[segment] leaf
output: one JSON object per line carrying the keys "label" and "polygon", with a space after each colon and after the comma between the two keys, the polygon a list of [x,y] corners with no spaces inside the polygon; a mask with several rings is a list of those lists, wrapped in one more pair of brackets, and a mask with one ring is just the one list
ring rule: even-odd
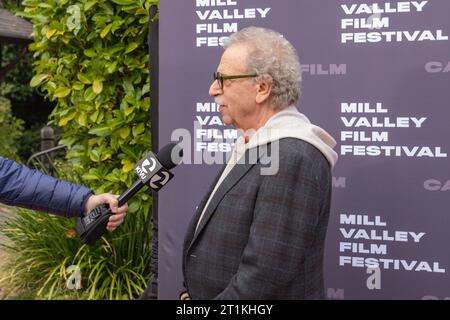
{"label": "leaf", "polygon": [[136,210],[137,212],[140,206],[139,202],[135,201],[130,201],[129,207],[127,212],[132,213],[136,212]]}
{"label": "leaf", "polygon": [[150,92],[150,84],[148,83],[144,85],[142,89],[142,93],[140,94],[144,95],[145,95],[145,94]]}
{"label": "leaf", "polygon": [[88,1],[86,4],[85,2],[84,9],[85,12],[92,8],[94,5],[98,3],[98,1],[96,0],[92,1]]}
{"label": "leaf", "polygon": [[79,79],[82,83],[87,84],[91,84],[92,82],[89,78],[81,73],[78,73],[77,75],[78,81]]}
{"label": "leaf", "polygon": [[114,171],[110,173],[105,176],[105,179],[112,182],[120,182],[119,176],[118,178],[116,171],[115,173]]}
{"label": "leaf", "polygon": [[97,119],[95,122],[99,124],[100,123],[102,122],[104,118],[105,112],[101,111],[102,112],[99,112]]}
{"label": "leaf", "polygon": [[96,51],[93,49],[87,49],[83,51],[84,55],[91,58],[95,58],[97,55]]}
{"label": "leaf", "polygon": [[99,136],[104,137],[110,135],[112,131],[111,128],[107,125],[105,126],[98,126],[90,130],[89,131],[88,133]]}
{"label": "leaf", "polygon": [[149,17],[147,16],[143,16],[145,17],[141,17],[139,20],[139,23],[142,24],[147,24],[149,20]]}
{"label": "leaf", "polygon": [[88,103],[80,102],[76,104],[77,109],[86,113],[88,113],[92,112],[92,104]]}
{"label": "leaf", "polygon": [[67,123],[75,117],[76,113],[77,112],[73,111],[67,115],[63,117],[58,121],[58,125],[60,126],[64,126],[68,124]]}
{"label": "leaf", "polygon": [[82,83],[76,82],[78,83],[75,83],[72,85],[72,89],[78,91],[82,90],[83,88],[84,90],[84,84]]}
{"label": "leaf", "polygon": [[31,79],[30,84],[31,87],[35,87],[39,85],[42,81],[50,77],[50,75],[48,74],[38,74]]}
{"label": "leaf", "polygon": [[52,81],[49,81],[42,85],[43,90],[51,91],[55,91],[57,86],[56,87],[56,83]]}
{"label": "leaf", "polygon": [[112,28],[111,30],[113,33],[120,28],[122,24],[124,24],[125,21],[124,20],[120,20],[116,19],[112,24]]}
{"label": "leaf", "polygon": [[56,16],[51,16],[52,19],[49,24],[49,27],[59,30],[64,30],[63,23],[60,19],[56,18],[54,17]]}
{"label": "leaf", "polygon": [[99,94],[102,92],[103,88],[103,84],[101,80],[97,79],[95,79],[93,83],[93,87],[92,85],[93,91],[94,93]]}
{"label": "leaf", "polygon": [[98,117],[99,111],[97,110],[91,114],[89,118],[92,122],[96,122],[96,121]]}
{"label": "leaf", "polygon": [[113,2],[120,5],[130,5],[135,4],[136,0],[110,0]]}
{"label": "leaf", "polygon": [[125,117],[127,117],[134,112],[135,109],[134,106],[130,106],[130,107],[125,108],[124,113]]}
{"label": "leaf", "polygon": [[85,174],[83,174],[82,177],[84,180],[99,180],[99,177],[96,175],[88,173]]}
{"label": "leaf", "polygon": [[89,156],[91,160],[95,162],[99,162],[100,160],[100,156],[98,151],[94,149],[89,152]]}
{"label": "leaf", "polygon": [[61,98],[63,98],[69,95],[71,91],[71,89],[66,87],[61,87],[57,89],[56,89],[54,93],[54,97]]}
{"label": "leaf", "polygon": [[67,137],[62,139],[59,141],[59,144],[64,144],[71,145],[77,141],[77,138],[71,137]]}
{"label": "leaf", "polygon": [[148,15],[148,11],[144,8],[138,8],[140,9],[136,10],[135,14],[138,15],[146,15],[146,16]]}
{"label": "leaf", "polygon": [[135,164],[131,161],[128,159],[124,159],[120,162],[123,164],[122,171],[126,173],[127,172],[131,171],[134,168]]}
{"label": "leaf", "polygon": [[138,159],[138,156],[132,148],[126,145],[122,144],[120,147],[123,152],[132,158],[136,160]]}
{"label": "leaf", "polygon": [[107,151],[104,153],[103,154],[101,158],[101,161],[104,161],[110,159],[112,155],[112,151]]}
{"label": "leaf", "polygon": [[84,95],[84,99],[87,101],[91,101],[95,98],[97,94],[93,91],[93,87],[89,87],[85,92]]}
{"label": "leaf", "polygon": [[88,145],[91,147],[95,145],[99,145],[100,146],[104,140],[103,139],[102,137],[97,137],[95,138],[90,138],[88,141]]}
{"label": "leaf", "polygon": [[130,43],[127,47],[125,51],[126,54],[131,52],[137,48],[138,46],[138,44],[134,42]]}
{"label": "leaf", "polygon": [[130,80],[127,80],[123,81],[123,87],[125,91],[126,94],[132,96],[134,95],[134,89],[133,85]]}
{"label": "leaf", "polygon": [[39,2],[38,7],[43,8],[44,8],[48,9],[53,8],[50,4],[40,3]]}
{"label": "leaf", "polygon": [[108,34],[112,27],[113,26],[111,22],[110,24],[109,24],[101,31],[100,36],[102,38],[103,38]]}
{"label": "leaf", "polygon": [[110,3],[108,2],[110,1],[103,1],[100,5],[100,6],[103,10],[102,11],[102,16],[106,15],[111,16],[115,15],[114,14],[114,9]]}
{"label": "leaf", "polygon": [[79,124],[84,127],[85,126],[87,125],[87,114],[83,112],[84,113],[80,113],[77,119],[78,124]]}
{"label": "leaf", "polygon": [[115,61],[111,63],[107,63],[105,66],[108,74],[110,74],[117,70],[116,69],[118,61]]}
{"label": "leaf", "polygon": [[145,130],[145,128],[144,123],[140,123],[135,127],[133,129],[133,136],[135,137],[144,132]]}
{"label": "leaf", "polygon": [[130,128],[126,127],[119,129],[119,134],[122,139],[126,139],[130,134]]}
{"label": "leaf", "polygon": [[51,35],[54,35],[57,30],[55,29],[51,29],[47,31],[46,34],[47,39],[49,39],[53,36]]}

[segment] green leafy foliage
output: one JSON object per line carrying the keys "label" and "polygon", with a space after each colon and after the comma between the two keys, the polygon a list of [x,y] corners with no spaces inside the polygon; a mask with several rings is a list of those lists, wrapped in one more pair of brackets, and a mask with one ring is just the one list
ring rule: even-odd
{"label": "green leafy foliage", "polygon": [[[35,60],[30,84],[56,105],[51,115],[50,124],[61,127],[63,131],[60,143],[68,145],[65,167],[63,178],[85,184],[97,193],[108,192],[119,194],[134,182],[133,166],[150,148],[149,89],[148,53],[147,38],[148,11],[154,0],[25,0],[20,15],[32,21],[34,41],[29,47]],[[151,229],[150,220],[151,198],[147,192],[141,192],[128,202],[129,208],[125,223],[113,233],[106,234],[98,244],[92,247],[80,246],[79,239],[65,239],[62,230],[70,230],[69,222],[50,217],[31,223],[34,216],[30,214],[21,215],[8,236],[15,243],[16,265],[24,267],[28,261],[33,263],[29,270],[34,270],[30,279],[16,267],[16,280],[21,283],[37,283],[39,297],[52,298],[64,291],[62,273],[69,264],[80,264],[83,274],[88,275],[77,297],[95,299],[113,299],[136,298],[145,287],[145,281],[150,276],[148,267],[151,251]],[[33,223],[48,225],[48,229],[33,230]]]}
{"label": "green leafy foliage", "polygon": [[31,127],[24,131],[17,144],[16,143],[17,149],[17,154],[22,163],[26,163],[27,160],[35,153],[40,151],[41,140],[40,136],[41,136],[40,132],[43,125],[38,123],[31,126]]}
{"label": "green leafy foliage", "polygon": [[26,52],[24,46],[13,44],[1,44],[0,48],[2,60],[1,63],[3,67],[9,66],[5,77],[0,83],[0,94],[16,102],[24,102],[30,99],[33,90],[28,83],[31,77],[32,70],[32,55],[28,52]]}
{"label": "green leafy foliage", "polygon": [[[109,239],[103,237],[98,245],[94,247],[80,246],[79,240],[76,236],[74,221],[69,219],[23,209],[19,209],[15,217],[6,221],[0,225],[0,230],[10,244],[5,246],[10,258],[7,266],[8,272],[2,272],[3,276],[0,280],[0,286],[12,287],[19,292],[30,292],[35,295],[28,298],[47,299],[130,299],[139,295],[146,284],[146,277],[149,260],[145,245],[147,239],[143,239],[145,233],[123,234],[121,238]],[[140,231],[144,228],[148,228],[149,221],[135,215],[128,218],[125,223],[128,230],[135,229]],[[80,286],[79,290],[67,286],[70,275],[70,266],[77,266],[80,271]]]}
{"label": "green leafy foliage", "polygon": [[133,177],[130,173],[132,164],[150,148],[149,89],[147,32],[148,14],[149,6],[156,1],[142,0],[99,0],[65,1],[45,0],[24,0],[25,9],[22,15],[33,21],[35,42],[30,47],[36,60],[34,64],[34,75],[30,82],[31,86],[39,88],[50,100],[56,101],[56,106],[51,116],[51,124],[65,128],[61,143],[69,144],[68,158],[74,166],[76,172],[88,178],[83,181],[99,192],[118,192],[132,183]]}
{"label": "green leafy foliage", "polygon": [[22,136],[23,121],[14,117],[11,113],[11,106],[10,102],[7,98],[0,96],[0,155],[10,159],[17,160],[17,142]]}
{"label": "green leafy foliage", "polygon": [[15,0],[1,0],[0,3],[0,7],[4,7],[6,9],[11,12],[15,12],[19,10],[21,6],[19,1]]}

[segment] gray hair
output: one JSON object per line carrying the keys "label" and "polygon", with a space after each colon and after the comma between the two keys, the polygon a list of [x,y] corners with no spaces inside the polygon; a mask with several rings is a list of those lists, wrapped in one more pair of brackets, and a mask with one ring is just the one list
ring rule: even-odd
{"label": "gray hair", "polygon": [[298,102],[301,94],[300,84],[301,80],[300,63],[296,50],[281,34],[272,30],[258,27],[247,27],[233,34],[225,41],[224,46],[225,49],[238,44],[244,44],[250,49],[246,64],[249,72],[259,74],[257,81],[262,81],[268,74],[272,79],[273,88],[269,101],[272,107],[276,107],[285,108]]}

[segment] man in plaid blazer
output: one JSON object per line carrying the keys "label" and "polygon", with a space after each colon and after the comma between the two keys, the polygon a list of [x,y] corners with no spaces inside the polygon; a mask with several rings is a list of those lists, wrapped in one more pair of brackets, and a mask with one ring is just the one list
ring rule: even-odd
{"label": "man in plaid blazer", "polygon": [[183,269],[186,291],[181,294],[182,299],[324,299],[323,268],[324,245],[330,209],[331,191],[331,170],[337,159],[337,155],[332,149],[336,144],[333,138],[322,129],[310,123],[307,117],[300,113],[295,106],[300,96],[300,66],[296,51],[288,41],[272,30],[250,27],[233,34],[227,43],[209,92],[219,106],[223,122],[235,126],[242,134],[237,141],[228,161],[201,202],[187,230],[183,250]]}

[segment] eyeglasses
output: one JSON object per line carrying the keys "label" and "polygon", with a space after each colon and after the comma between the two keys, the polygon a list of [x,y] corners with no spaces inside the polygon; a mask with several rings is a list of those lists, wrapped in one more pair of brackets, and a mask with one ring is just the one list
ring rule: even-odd
{"label": "eyeglasses", "polygon": [[238,75],[232,75],[226,76],[222,74],[219,72],[214,72],[214,81],[216,81],[217,79],[220,89],[223,89],[223,81],[229,79],[247,78],[251,78],[259,76],[256,74]]}

